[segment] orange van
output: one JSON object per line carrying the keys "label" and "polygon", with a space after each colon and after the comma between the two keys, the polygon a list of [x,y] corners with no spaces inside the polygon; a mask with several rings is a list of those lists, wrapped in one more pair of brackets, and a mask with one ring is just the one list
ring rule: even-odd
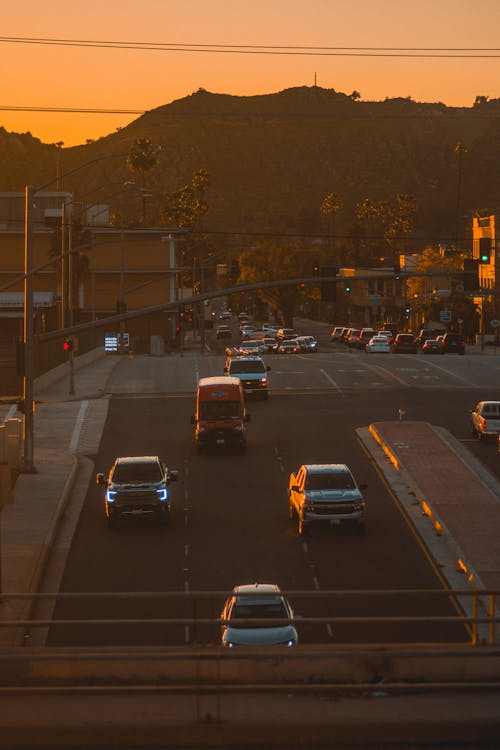
{"label": "orange van", "polygon": [[250,419],[250,415],[246,413],[243,389],[239,378],[224,376],[201,378],[198,383],[196,398],[196,412],[191,418],[191,422],[195,427],[195,441],[197,452],[201,452],[206,447],[221,447],[236,448],[242,452],[246,451],[246,424]]}

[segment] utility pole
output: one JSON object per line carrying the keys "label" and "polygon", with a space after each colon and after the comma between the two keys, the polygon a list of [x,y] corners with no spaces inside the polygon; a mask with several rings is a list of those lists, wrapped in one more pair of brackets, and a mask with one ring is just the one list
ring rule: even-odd
{"label": "utility pole", "polygon": [[[69,325],[71,328],[74,323],[74,316],[73,311],[74,305],[73,280],[74,270],[74,263],[72,243],[72,231],[71,212],[70,214],[70,221],[68,227],[68,303]],[[70,349],[69,354],[69,395],[75,395],[74,370],[74,339],[73,344]]]}
{"label": "utility pole", "polygon": [[33,263],[33,237],[32,214],[34,190],[32,186],[25,186],[25,237],[24,270],[24,310],[23,333],[24,356],[23,393],[24,419],[23,428],[24,451],[22,473],[37,473],[34,464],[34,412],[33,376],[34,364],[33,349],[34,345],[33,298],[33,279],[32,275]]}

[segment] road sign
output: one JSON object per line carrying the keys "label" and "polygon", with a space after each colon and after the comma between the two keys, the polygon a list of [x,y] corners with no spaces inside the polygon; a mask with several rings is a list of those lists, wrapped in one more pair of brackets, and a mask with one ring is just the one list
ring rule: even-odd
{"label": "road sign", "polygon": [[441,310],[440,313],[440,321],[443,322],[451,322],[452,316],[451,311],[449,310]]}
{"label": "road sign", "polygon": [[490,323],[491,327],[496,328],[500,327],[500,320],[496,319],[494,319],[490,321]]}

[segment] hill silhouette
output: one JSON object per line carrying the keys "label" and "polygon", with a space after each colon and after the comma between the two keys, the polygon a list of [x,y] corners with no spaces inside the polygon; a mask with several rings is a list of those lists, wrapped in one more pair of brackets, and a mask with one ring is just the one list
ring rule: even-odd
{"label": "hill silhouette", "polygon": [[[56,161],[59,157],[61,173],[102,155],[126,153],[136,138],[148,138],[161,148],[159,169],[145,181],[155,196],[185,184],[196,169],[203,168],[210,172],[209,209],[203,224],[207,230],[224,233],[288,234],[318,235],[326,232],[325,218],[318,210],[326,194],[334,192],[343,204],[336,217],[335,232],[340,236],[351,232],[356,204],[368,197],[374,201],[391,200],[400,192],[416,196],[415,242],[446,241],[456,235],[459,163],[455,148],[460,141],[467,149],[461,156],[459,218],[461,236],[469,234],[473,212],[500,208],[500,100],[482,101],[469,108],[448,107],[442,103],[420,103],[403,97],[376,102],[362,101],[356,96],[317,87],[298,87],[267,95],[244,97],[213,93],[202,90],[145,113],[127,126],[92,143],[67,149],[45,144],[28,134],[9,133],[0,127],[0,190],[22,190],[25,184],[41,185],[55,178]],[[131,178],[123,159],[104,159],[65,179],[62,187],[85,196],[103,184]],[[133,208],[134,198],[114,198],[123,216]],[[155,219],[155,198],[151,199],[151,220]]]}

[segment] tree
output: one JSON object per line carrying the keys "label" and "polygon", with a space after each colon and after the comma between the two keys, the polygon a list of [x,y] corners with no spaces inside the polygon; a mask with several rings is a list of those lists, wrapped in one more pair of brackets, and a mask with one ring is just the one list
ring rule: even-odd
{"label": "tree", "polygon": [[381,228],[383,238],[386,244],[394,251],[395,242],[402,243],[402,237],[413,232],[414,228],[414,218],[417,208],[416,196],[409,194],[398,193],[394,201],[381,201],[375,202],[366,197],[356,208],[356,217],[361,220],[367,220],[373,225]]}
{"label": "tree", "polygon": [[[239,283],[257,283],[261,281],[267,281],[311,276],[311,252],[296,244],[277,244],[270,242],[261,242],[251,249],[241,254],[239,258],[240,274]],[[294,286],[284,286],[263,290],[257,293],[258,297],[279,314],[283,321],[285,326],[292,327],[293,319],[297,304],[300,300],[311,294],[310,290],[299,290]],[[319,300],[319,289],[314,289],[315,293]]]}
{"label": "tree", "polygon": [[336,194],[332,192],[325,197],[320,208],[321,213],[328,217],[329,227],[329,233],[331,236],[331,248],[334,253],[335,249],[335,216],[342,206],[340,199]]}
{"label": "tree", "polygon": [[[201,227],[203,218],[208,211],[207,192],[210,185],[210,177],[207,169],[201,168],[194,172],[189,183],[173,191],[164,193],[160,213],[160,220],[163,224],[186,229],[184,252],[184,262],[186,266],[192,267],[195,258],[201,262],[206,259],[213,249],[207,237],[203,235]],[[185,278],[189,283],[190,277],[188,272]],[[192,283],[196,280],[191,279]]]}
{"label": "tree", "polygon": [[357,100],[358,100],[361,98],[361,94],[357,91],[355,90],[350,94],[349,98],[354,101]]}
{"label": "tree", "polygon": [[127,166],[134,176],[139,177],[140,184],[139,189],[142,201],[142,224],[146,224],[146,201],[149,196],[146,186],[146,177],[154,170],[158,163],[157,153],[159,149],[153,145],[152,141],[148,138],[139,138],[134,141],[127,157]]}

